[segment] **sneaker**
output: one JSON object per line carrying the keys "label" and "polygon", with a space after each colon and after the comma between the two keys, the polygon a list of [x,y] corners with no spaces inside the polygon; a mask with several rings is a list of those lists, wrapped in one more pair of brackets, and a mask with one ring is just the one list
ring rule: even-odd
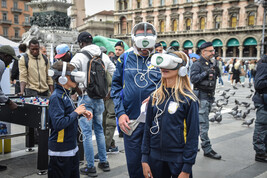
{"label": "sneaker", "polygon": [[118,146],[114,146],[116,147],[111,147],[107,150],[107,154],[118,154],[119,152]]}
{"label": "sneaker", "polygon": [[102,162],[98,163],[98,168],[102,169],[105,173],[106,172],[110,171],[109,162],[107,161],[105,162],[104,162],[100,163]]}
{"label": "sneaker", "polygon": [[89,168],[87,167],[83,167],[85,168],[81,168],[80,171],[81,174],[90,176],[91,177],[97,177],[97,175],[96,168],[94,167]]}
{"label": "sneaker", "polygon": [[[100,161],[98,153],[94,156],[94,161],[97,162],[99,162]],[[108,158],[108,156],[105,157]]]}

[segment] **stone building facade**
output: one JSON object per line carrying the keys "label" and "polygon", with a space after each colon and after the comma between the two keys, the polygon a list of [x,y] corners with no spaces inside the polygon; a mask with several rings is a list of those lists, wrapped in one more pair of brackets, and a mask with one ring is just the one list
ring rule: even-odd
{"label": "stone building facade", "polygon": [[70,27],[73,28],[75,28],[83,24],[83,20],[86,16],[85,11],[85,0],[71,0],[72,5],[73,4],[70,8],[69,12],[69,16],[72,18]]}
{"label": "stone building facade", "polygon": [[0,35],[13,41],[17,42],[21,41],[22,37],[22,34],[26,32],[30,29],[31,25],[30,24],[30,16],[32,16],[32,9],[26,4],[31,1],[29,0],[0,0],[0,8],[1,12],[0,17]]}
{"label": "stone building facade", "polygon": [[[115,4],[114,23],[114,36],[125,41],[131,45],[131,40],[130,35],[132,27],[136,24],[143,21],[151,23],[156,27],[158,34],[158,42],[161,42],[165,47],[174,46],[180,50],[186,49],[190,52],[196,52],[197,48],[203,43],[210,40],[214,45],[217,54],[221,55],[224,59],[228,59],[234,57],[245,59],[259,59],[261,46],[263,18],[264,10],[262,6],[254,3],[254,0],[114,0]],[[266,44],[265,51],[266,53]]]}
{"label": "stone building facade", "polygon": [[104,36],[109,38],[113,38],[114,30],[114,13],[112,10],[108,11],[104,10],[102,11],[87,17],[83,19],[83,24],[77,27],[78,32],[87,31],[94,36],[99,36],[97,35]]}

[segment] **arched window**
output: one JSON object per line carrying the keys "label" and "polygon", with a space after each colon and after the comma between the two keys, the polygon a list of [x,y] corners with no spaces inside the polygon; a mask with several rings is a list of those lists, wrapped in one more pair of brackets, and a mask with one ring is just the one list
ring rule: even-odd
{"label": "arched window", "polygon": [[126,10],[128,8],[128,4],[126,0],[124,2],[124,9]]}
{"label": "arched window", "polygon": [[190,30],[191,26],[191,19],[189,17],[186,21],[186,30]]}
{"label": "arched window", "polygon": [[161,32],[164,32],[165,28],[165,24],[164,20],[161,20],[159,24],[160,24],[160,25],[159,29],[160,27],[159,31]]}
{"label": "arched window", "polygon": [[165,0],[161,0],[160,3],[161,1],[160,5],[163,6],[165,5]]}
{"label": "arched window", "polygon": [[231,17],[231,24],[230,24],[232,28],[236,28],[237,24],[237,15],[235,14],[234,13]]}
{"label": "arched window", "polygon": [[137,0],[137,8],[141,8],[141,0]]}
{"label": "arched window", "polygon": [[153,6],[153,0],[148,0],[148,4],[150,8],[151,7]]}
{"label": "arched window", "polygon": [[123,4],[121,0],[119,0],[119,10],[123,10],[122,9]]}
{"label": "arched window", "polygon": [[120,22],[121,26],[121,34],[126,34],[127,30],[127,22],[125,17],[122,17]]}
{"label": "arched window", "polygon": [[202,17],[200,19],[200,29],[203,30],[205,29],[205,19],[206,18]]}
{"label": "arched window", "polygon": [[215,29],[219,29],[220,28],[221,20],[221,16],[216,16],[215,19]]}
{"label": "arched window", "polygon": [[173,32],[177,31],[177,24],[178,24],[176,19],[172,21],[172,31],[175,31]]}
{"label": "arched window", "polygon": [[249,12],[248,21],[248,25],[250,26],[254,26],[255,24],[255,14],[256,13],[252,12],[250,14]]}

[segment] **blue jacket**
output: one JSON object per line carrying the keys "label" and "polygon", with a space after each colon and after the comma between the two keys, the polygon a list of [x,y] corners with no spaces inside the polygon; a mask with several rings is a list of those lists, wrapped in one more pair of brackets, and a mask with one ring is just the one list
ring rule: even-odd
{"label": "blue jacket", "polygon": [[256,72],[257,70],[255,77],[255,82],[254,86],[256,91],[255,94],[252,99],[254,102],[255,103],[260,104],[264,104],[263,101],[262,97],[261,97],[259,92],[267,94],[267,55],[264,55],[262,59],[258,61]]}
{"label": "blue jacket", "polygon": [[[199,124],[199,106],[198,101],[194,101],[188,97],[185,97],[181,95],[179,97],[184,102],[179,102],[179,105],[178,109],[175,101],[174,103],[174,98],[170,96],[170,100],[168,94],[166,94],[166,98],[164,102],[158,106],[163,112],[158,118],[159,132],[153,135],[151,132],[155,133],[157,130],[156,124],[154,120],[158,110],[156,106],[152,106],[152,96],[149,100],[147,111],[145,128],[142,147],[142,162],[148,162],[148,157],[149,155],[154,158],[162,161],[171,162],[182,163],[183,165],[182,171],[184,172],[191,173],[192,169],[192,166],[195,162],[196,157],[198,148]],[[167,92],[171,93],[171,89],[169,87]]]}
{"label": "blue jacket", "polygon": [[[56,87],[50,98],[49,105],[48,113],[49,117],[49,125],[51,129],[51,131],[48,144],[48,148],[53,151],[66,151],[74,149],[77,145],[78,120],[78,115],[74,110],[74,109],[70,100],[63,89],[60,85],[56,85]],[[69,90],[66,90],[66,91],[69,96]]]}
{"label": "blue jacket", "polygon": [[[112,83],[111,88],[111,96],[115,105],[115,109],[116,117],[119,118],[122,114],[126,114],[131,119],[136,119],[140,114],[140,109],[142,101],[146,99],[156,88],[156,84],[160,82],[161,78],[161,74],[159,69],[151,65],[151,57],[144,57],[144,59],[140,56],[136,55],[133,51],[123,53],[118,60],[116,66],[116,70],[113,75]],[[123,73],[124,57],[128,53],[127,61]],[[145,74],[142,82],[140,79],[141,74]]]}

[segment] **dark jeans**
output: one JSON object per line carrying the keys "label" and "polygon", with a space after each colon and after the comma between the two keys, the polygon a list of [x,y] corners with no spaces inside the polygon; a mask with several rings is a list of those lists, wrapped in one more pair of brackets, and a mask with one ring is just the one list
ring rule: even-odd
{"label": "dark jeans", "polygon": [[48,90],[44,92],[39,92],[35,90],[27,88],[25,90],[26,96],[48,96],[49,94]]}
{"label": "dark jeans", "polygon": [[15,88],[15,94],[21,93],[20,92],[20,82],[18,81],[16,81]]}
{"label": "dark jeans", "polygon": [[257,108],[256,115],[255,127],[254,129],[253,140],[254,150],[259,154],[264,154],[267,150],[267,111],[265,110],[264,109],[264,105],[262,104],[255,104],[256,108]]}

